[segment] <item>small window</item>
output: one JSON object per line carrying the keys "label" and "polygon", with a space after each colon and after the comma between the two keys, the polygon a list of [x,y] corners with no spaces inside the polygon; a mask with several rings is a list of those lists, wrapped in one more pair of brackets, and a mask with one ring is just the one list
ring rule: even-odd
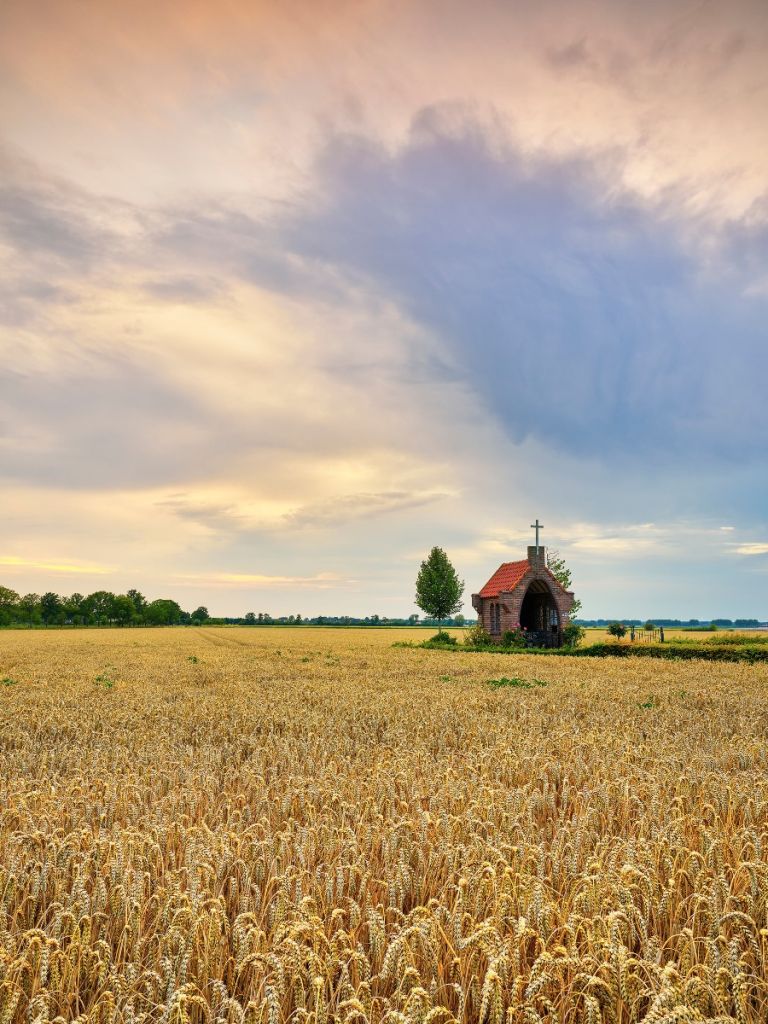
{"label": "small window", "polygon": [[490,630],[492,634],[496,634],[500,633],[500,607],[498,603],[491,603],[490,608]]}

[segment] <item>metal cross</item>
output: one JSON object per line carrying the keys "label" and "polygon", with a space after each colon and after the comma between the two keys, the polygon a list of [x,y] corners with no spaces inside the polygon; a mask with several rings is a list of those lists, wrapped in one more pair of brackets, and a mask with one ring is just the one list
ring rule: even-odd
{"label": "metal cross", "polygon": [[539,548],[539,533],[542,528],[543,530],[543,524],[540,524],[537,517],[535,524],[531,524],[531,528],[535,529],[536,547],[537,553]]}

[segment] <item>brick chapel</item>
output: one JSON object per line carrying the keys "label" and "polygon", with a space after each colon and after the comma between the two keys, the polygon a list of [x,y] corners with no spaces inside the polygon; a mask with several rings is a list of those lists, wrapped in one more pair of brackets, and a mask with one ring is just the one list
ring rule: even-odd
{"label": "brick chapel", "polygon": [[520,628],[526,631],[533,642],[548,646],[560,646],[563,627],[568,624],[569,612],[574,602],[574,592],[566,591],[546,566],[546,548],[537,545],[528,547],[527,559],[502,564],[478,593],[472,595],[472,606],[477,611],[479,623],[494,637],[501,636],[505,631]]}

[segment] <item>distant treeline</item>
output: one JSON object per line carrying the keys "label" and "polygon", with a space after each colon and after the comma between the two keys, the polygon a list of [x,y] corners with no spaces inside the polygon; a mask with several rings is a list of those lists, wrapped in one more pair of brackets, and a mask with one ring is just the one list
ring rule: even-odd
{"label": "distant treeline", "polygon": [[736,628],[757,628],[768,623],[761,623],[757,618],[741,619],[718,618],[709,620],[690,619],[686,620],[663,618],[654,618],[650,620],[632,619],[601,619],[575,619],[576,624],[585,627],[606,627],[614,622],[619,622],[627,626],[643,626],[646,621],[652,621],[654,625],[672,628],[693,629],[705,629],[713,627]]}
{"label": "distant treeline", "polygon": [[[40,595],[32,593],[21,596],[11,589],[0,586],[0,627],[106,626],[220,625],[406,626],[437,627],[437,620],[415,614],[405,617],[389,617],[376,614],[365,616],[338,616],[320,615],[309,617],[301,615],[273,616],[267,612],[248,612],[240,616],[212,617],[205,606],[201,606],[190,612],[185,610],[173,599],[161,598],[150,601],[135,588],[124,594],[116,594],[103,590],[86,595],[76,593],[64,597],[51,592]],[[734,619],[720,618],[712,620],[654,618],[653,624],[667,628],[698,629],[760,627],[759,619]],[[627,626],[643,627],[645,619],[576,619],[580,626],[607,627],[611,622],[620,621]],[[443,621],[442,626],[462,627],[474,625],[475,621],[458,614]]]}
{"label": "distant treeline", "polygon": [[[0,627],[106,626],[223,625],[248,625],[408,626],[424,625],[431,628],[437,625],[436,620],[414,614],[404,618],[392,618],[376,614],[364,617],[346,616],[325,616],[305,617],[300,614],[274,617],[266,612],[247,612],[243,616],[212,617],[205,606],[201,606],[191,612],[184,610],[174,599],[162,598],[150,601],[137,590],[131,589],[124,595],[102,590],[86,595],[75,593],[67,597],[50,592],[40,595],[32,593],[21,596],[11,589],[0,586]],[[460,614],[444,621],[443,625],[458,627],[474,623]]]}

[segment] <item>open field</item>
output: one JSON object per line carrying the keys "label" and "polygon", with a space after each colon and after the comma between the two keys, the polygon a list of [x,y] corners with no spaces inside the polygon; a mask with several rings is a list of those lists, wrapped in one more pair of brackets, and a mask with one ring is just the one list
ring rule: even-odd
{"label": "open field", "polygon": [[[684,629],[669,627],[664,627],[666,641],[709,642],[715,643],[722,642],[723,638],[738,636],[752,641],[766,638],[768,631],[764,629],[743,630],[737,629],[721,629],[717,631]],[[585,634],[582,644],[587,645],[593,643],[608,641],[613,639],[606,628],[598,627],[585,627]],[[639,636],[644,632],[640,627],[636,627]]]}
{"label": "open field", "polygon": [[[87,1022],[369,1022],[551,1024],[768,1020],[768,666],[549,658],[391,648],[409,631],[210,629],[0,632],[0,1024],[61,1020]],[[547,685],[489,687],[500,676]]]}

